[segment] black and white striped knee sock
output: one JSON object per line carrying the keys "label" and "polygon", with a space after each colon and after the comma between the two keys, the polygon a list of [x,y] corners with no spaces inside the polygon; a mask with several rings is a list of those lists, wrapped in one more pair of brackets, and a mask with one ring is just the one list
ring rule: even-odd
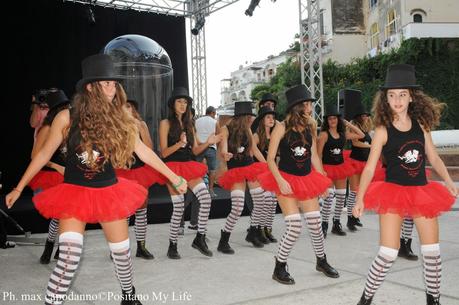
{"label": "black and white striped knee sock", "polygon": [[147,208],[141,208],[137,210],[136,209],[135,218],[135,225],[134,227],[136,239],[137,242],[141,242],[145,241],[147,228]]}
{"label": "black and white striped knee sock", "polygon": [[349,217],[353,216],[352,211],[353,207],[355,206],[356,198],[356,192],[354,191],[350,191],[348,196],[347,203],[347,216]]}
{"label": "black and white striped knee sock", "polygon": [[396,258],[398,253],[398,249],[394,249],[382,246],[381,245],[379,251],[370,268],[367,277],[364,293],[366,299],[372,298],[384,280],[389,270]]}
{"label": "black and white striped knee sock", "polygon": [[334,189],[329,188],[328,191],[328,195],[324,200],[321,209],[321,213],[322,221],[327,222],[329,221],[329,217],[330,215],[334,197]]}
{"label": "black and white striped knee sock", "polygon": [[173,206],[173,211],[170,222],[170,229],[169,240],[175,243],[177,242],[178,236],[178,232],[180,224],[184,211],[184,195],[172,195],[171,198]]}
{"label": "black and white striped knee sock", "polygon": [[412,235],[414,223],[413,219],[409,217],[405,217],[403,220],[401,234],[403,239],[407,240],[412,238]]}
{"label": "black and white striped knee sock", "polygon": [[304,213],[303,216],[306,222],[309,232],[313,248],[315,253],[317,257],[322,258],[325,256],[324,249],[324,238],[321,223],[321,216],[319,211],[311,211],[313,212]]}
{"label": "black and white striped knee sock", "polygon": [[115,267],[115,273],[119,281],[122,290],[130,295],[133,291],[132,284],[132,264],[130,252],[130,245],[129,238],[125,240],[117,243],[109,243],[109,247],[113,258],[113,262]]}
{"label": "black and white striped knee sock", "polygon": [[199,205],[198,222],[198,232],[201,234],[206,234],[206,231],[210,212],[211,204],[211,197],[208,189],[203,182],[196,185],[192,190],[199,202],[200,206]]}
{"label": "black and white striped knee sock", "polygon": [[334,211],[334,215],[333,219],[336,220],[340,220],[341,214],[344,207],[345,197],[346,193],[346,189],[337,189],[335,190],[336,202]]}
{"label": "black and white striped knee sock", "polygon": [[273,222],[276,214],[277,206],[277,198],[275,194],[271,192],[267,192],[271,195],[271,210],[269,216],[269,221],[267,225],[268,228],[271,229],[272,229]]}
{"label": "black and white striped knee sock", "polygon": [[57,219],[52,218],[49,224],[47,240],[54,243],[56,239],[58,233],[59,225],[59,220]]}
{"label": "black and white striped knee sock", "polygon": [[284,217],[286,226],[286,230],[281,239],[279,245],[278,252],[276,257],[279,262],[286,262],[289,255],[294,245],[298,239],[301,233],[302,225],[302,220],[300,214],[292,214]]}
{"label": "black and white striped knee sock", "polygon": [[267,191],[263,192],[263,197],[264,201],[262,214],[260,224],[262,227],[266,227],[271,228],[272,226],[271,216],[272,210],[272,199],[271,192]]}
{"label": "black and white striped knee sock", "polygon": [[440,247],[438,243],[436,244],[421,245],[421,251],[423,258],[424,279],[427,292],[429,294],[436,298],[440,296],[441,273],[442,269],[440,250]]}
{"label": "black and white striped knee sock", "polygon": [[249,190],[253,203],[253,209],[251,215],[251,226],[256,226],[261,225],[261,220],[263,219],[264,199],[264,191],[261,187],[257,187]]}
{"label": "black and white striped knee sock", "polygon": [[245,192],[241,190],[235,190],[231,191],[231,201],[232,205],[230,213],[227,218],[224,228],[225,233],[226,232],[231,233],[236,223],[241,215],[244,205]]}
{"label": "black and white striped knee sock", "polygon": [[83,235],[77,232],[65,232],[59,235],[59,257],[52,273],[50,276],[45,297],[45,304],[62,304],[65,297],[70,286],[75,273],[78,267],[82,253],[83,245]]}

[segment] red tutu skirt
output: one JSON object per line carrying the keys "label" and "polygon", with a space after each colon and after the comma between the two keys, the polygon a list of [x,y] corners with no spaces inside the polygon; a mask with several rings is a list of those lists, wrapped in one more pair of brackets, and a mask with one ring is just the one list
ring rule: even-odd
{"label": "red tutu skirt", "polygon": [[264,190],[274,192],[275,194],[298,199],[299,200],[305,200],[317,197],[326,191],[332,183],[330,179],[314,170],[312,170],[307,176],[298,176],[289,174],[282,171],[279,171],[281,175],[290,185],[293,193],[289,195],[282,194],[274,177],[270,171],[264,173],[259,176],[258,180]]}
{"label": "red tutu skirt", "polygon": [[[190,161],[180,162],[172,161],[165,163],[175,174],[184,178],[188,183],[188,181],[204,177],[207,173],[208,169],[206,165],[202,163],[194,161]],[[161,175],[162,180],[157,183],[162,185],[167,184],[169,180],[165,176]]]}
{"label": "red tutu skirt", "polygon": [[56,171],[47,171],[41,170],[35,175],[29,183],[28,185],[34,192],[38,189],[46,190],[47,189],[54,186],[59,184],[62,183],[64,178],[63,175]]}
{"label": "red tutu skirt", "polygon": [[393,183],[378,181],[370,184],[364,198],[365,208],[372,210],[379,214],[391,213],[398,214],[402,217],[410,216],[412,218],[422,216],[430,218],[438,216],[442,212],[449,211],[456,200],[443,185],[437,182],[429,181],[426,185],[420,186],[404,186]]}
{"label": "red tutu skirt", "polygon": [[[378,161],[377,167],[375,169],[374,175],[372,180],[373,182],[378,181],[385,181],[386,174],[386,168],[384,167],[382,167],[382,163]],[[426,169],[426,175],[427,179],[430,179],[431,177],[431,171],[430,169]]]}
{"label": "red tutu skirt", "polygon": [[144,203],[148,193],[146,189],[138,183],[122,178],[118,178],[118,183],[106,187],[96,188],[88,187],[66,183],[61,183],[38,194],[33,197],[33,201],[37,210],[46,218],[54,218],[58,219],[75,218],[87,223],[96,223],[112,221],[126,218],[134,213]]}
{"label": "red tutu skirt", "polygon": [[351,163],[345,160],[342,164],[336,165],[323,164],[324,171],[327,173],[327,177],[334,181],[335,180],[341,180],[351,176],[354,174],[354,168]]}
{"label": "red tutu skirt", "polygon": [[232,186],[236,183],[242,182],[247,180],[248,181],[253,181],[257,180],[258,176],[263,173],[269,171],[267,163],[261,162],[254,162],[253,164],[246,166],[234,168],[228,170],[219,178],[218,183],[223,189],[231,190]]}
{"label": "red tutu skirt", "polygon": [[157,171],[151,167],[147,165],[142,166],[137,168],[131,169],[116,169],[116,173],[117,177],[120,177],[137,182],[138,183],[148,189],[151,186],[156,183],[164,184],[168,180],[164,181],[166,178]]}

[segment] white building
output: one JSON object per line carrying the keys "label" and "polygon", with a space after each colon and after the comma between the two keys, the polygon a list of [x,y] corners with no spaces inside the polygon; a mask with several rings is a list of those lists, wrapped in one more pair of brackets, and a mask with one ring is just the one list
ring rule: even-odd
{"label": "white building", "polygon": [[367,24],[367,33],[368,37],[367,46],[370,56],[376,55],[380,52],[386,52],[394,48],[398,48],[404,39],[415,38],[459,38],[459,1],[453,0],[367,0],[368,9]]}
{"label": "white building", "polygon": [[296,52],[292,51],[286,51],[276,56],[271,56],[266,59],[247,66],[240,66],[238,70],[231,73],[231,78],[221,80],[221,105],[224,106],[233,105],[235,101],[245,101],[250,100],[250,94],[255,87],[262,84],[268,83],[276,73],[279,65],[286,62],[290,58],[296,56]]}
{"label": "white building", "polygon": [[342,0],[338,1],[322,0],[319,2],[321,13],[321,25],[323,56],[323,62],[329,59],[342,64],[348,63],[354,58],[360,58],[366,55],[373,56],[381,52],[386,52],[394,48],[398,48],[404,39],[415,38],[459,38],[459,0]]}

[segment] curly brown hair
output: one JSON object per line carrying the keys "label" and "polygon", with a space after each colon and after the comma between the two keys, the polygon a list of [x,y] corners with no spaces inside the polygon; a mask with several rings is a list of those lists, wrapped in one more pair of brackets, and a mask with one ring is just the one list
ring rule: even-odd
{"label": "curly brown hair", "polygon": [[[237,152],[239,147],[247,140],[248,142],[248,147],[251,148],[252,146],[252,138],[250,132],[250,115],[242,115],[240,116],[234,117],[231,121],[227,126],[229,132],[228,145],[228,151],[233,152]],[[248,156],[250,153],[250,149],[248,149],[243,152],[243,155]]]}
{"label": "curly brown hair", "polygon": [[373,121],[369,115],[366,121],[363,120],[362,115],[358,115],[353,119],[351,123],[355,125],[361,129],[362,131],[367,133],[371,131],[373,128]]}
{"label": "curly brown hair", "polygon": [[[408,89],[412,100],[408,107],[408,114],[411,119],[416,120],[421,124],[426,131],[429,131],[439,125],[440,121],[441,113],[446,104],[439,102],[439,100],[426,94],[422,90],[414,89]],[[381,126],[390,127],[390,126],[394,119],[394,115],[391,110],[387,98],[387,90],[379,90],[375,96],[373,102],[373,113],[375,113],[375,126]]]}
{"label": "curly brown hair", "polygon": [[[317,123],[310,115],[306,114],[304,104],[300,103],[290,108],[290,109],[286,116],[285,121],[285,136],[288,142],[292,134],[294,127],[297,131],[300,130],[306,130],[312,135],[313,139],[317,137]],[[308,144],[303,132],[301,134],[300,132],[303,145]]]}
{"label": "curly brown hair", "polygon": [[[101,170],[106,162],[110,162],[115,168],[123,168],[130,167],[133,161],[133,153],[138,132],[135,120],[125,107],[126,101],[126,93],[120,84],[116,84],[116,94],[113,101],[108,101],[105,97],[101,87],[98,82],[93,82],[91,92],[85,88],[82,92],[75,94],[74,99],[71,119],[72,127],[76,126],[75,132],[79,130],[81,137],[80,144],[83,150],[88,153],[88,167],[94,170]],[[97,164],[92,152],[95,146],[105,158],[102,164]],[[76,135],[69,135],[70,140]]]}

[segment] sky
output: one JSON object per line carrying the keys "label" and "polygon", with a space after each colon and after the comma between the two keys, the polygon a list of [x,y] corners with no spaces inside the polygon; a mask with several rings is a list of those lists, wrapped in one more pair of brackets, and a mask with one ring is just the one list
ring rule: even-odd
{"label": "sky", "polygon": [[[230,78],[231,72],[236,71],[240,65],[246,66],[254,62],[264,60],[270,55],[276,55],[285,50],[293,43],[295,34],[299,32],[299,7],[298,0],[278,0],[274,3],[270,0],[261,0],[259,6],[255,9],[252,18],[243,14],[250,4],[250,0],[241,0],[212,14],[206,18],[205,28],[206,48],[207,86],[208,104],[216,107],[220,105],[220,99],[221,79]],[[190,83],[191,85],[191,62],[189,62]]]}

